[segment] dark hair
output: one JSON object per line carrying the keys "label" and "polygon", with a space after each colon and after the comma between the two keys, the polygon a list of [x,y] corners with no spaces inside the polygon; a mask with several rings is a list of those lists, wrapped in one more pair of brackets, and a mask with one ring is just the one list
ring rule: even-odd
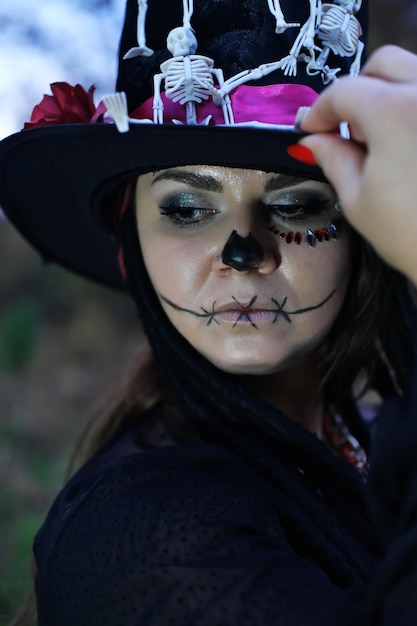
{"label": "dark hair", "polygon": [[[396,381],[390,370],[385,352],[386,332],[389,326],[387,317],[389,313],[388,303],[392,300],[392,271],[380,260],[367,242],[353,230],[351,236],[351,250],[352,268],[346,296],[338,317],[320,351],[319,380],[327,402],[335,407],[343,415],[349,414],[349,424],[356,436],[363,440],[364,432],[356,411],[352,411],[355,400],[369,388],[375,389],[384,396],[389,395],[396,386]],[[92,418],[81,433],[70,463],[70,471],[85,462],[118,430],[133,422],[140,420],[144,413],[169,395],[150,351],[148,347],[138,355],[137,361],[119,387],[106,402],[102,410]],[[126,205],[126,189],[130,187],[131,195],[129,211],[133,212],[134,187],[131,181],[111,193],[111,206]],[[359,377],[361,382],[353,391]]]}

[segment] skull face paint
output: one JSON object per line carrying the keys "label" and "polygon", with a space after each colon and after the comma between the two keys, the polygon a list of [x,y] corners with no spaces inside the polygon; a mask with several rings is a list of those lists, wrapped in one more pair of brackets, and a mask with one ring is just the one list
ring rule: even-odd
{"label": "skull face paint", "polygon": [[264,256],[263,249],[250,232],[246,237],[241,237],[236,230],[233,230],[222,251],[222,260],[224,264],[239,271],[249,271],[258,265],[262,260]]}
{"label": "skull face paint", "polygon": [[[316,304],[293,311],[285,309],[288,298],[285,296],[281,303],[275,298],[271,297],[270,308],[265,310],[272,314],[271,318],[274,325],[281,317],[288,323],[292,323],[292,317],[296,315],[304,314],[322,307],[332,298],[336,290],[335,288],[324,300]],[[220,324],[222,316],[222,310],[216,310],[216,302],[213,302],[210,308],[201,306],[201,311],[195,311],[184,308],[166,298],[163,294],[159,294],[161,299],[167,304],[175,310],[199,317],[207,320],[206,324],[209,325],[213,323]],[[238,301],[238,299],[232,296],[232,299],[236,304],[237,313],[233,328],[242,321],[250,323],[253,328],[258,328],[253,318],[257,310],[256,303],[258,296],[254,295],[248,304],[244,305]]]}
{"label": "skull face paint", "polygon": [[307,359],[313,358],[332,327],[342,306],[348,283],[350,267],[350,232],[345,222],[336,239],[329,237],[311,248],[305,239],[299,246],[274,232],[321,232],[337,215],[335,193],[328,184],[254,170],[244,170],[214,166],[184,166],[140,176],[137,184],[136,207],[139,238],[146,267],[161,304],[170,321],[189,343],[214,365],[227,372],[247,375],[270,374],[301,365]]}

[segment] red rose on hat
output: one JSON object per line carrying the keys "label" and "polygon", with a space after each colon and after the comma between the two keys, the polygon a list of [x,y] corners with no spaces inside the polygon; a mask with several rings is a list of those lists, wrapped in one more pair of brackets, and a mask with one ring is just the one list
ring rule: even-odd
{"label": "red rose on hat", "polygon": [[88,92],[79,84],[72,86],[65,82],[59,82],[51,84],[51,90],[53,95],[44,95],[42,102],[34,107],[30,121],[24,124],[24,130],[43,126],[61,124],[88,123],[103,122],[103,116],[106,110],[101,103],[98,108],[94,105],[93,96],[95,89],[94,85],[89,88]]}

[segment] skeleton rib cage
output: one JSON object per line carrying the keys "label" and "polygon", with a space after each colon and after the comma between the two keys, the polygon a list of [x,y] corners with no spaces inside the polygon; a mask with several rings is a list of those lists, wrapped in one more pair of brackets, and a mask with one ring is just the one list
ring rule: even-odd
{"label": "skeleton rib cage", "polygon": [[360,23],[352,13],[341,7],[336,5],[325,4],[322,8],[322,15],[317,34],[322,43],[329,48],[336,54],[342,57],[349,56],[353,56],[357,50],[359,39],[362,33],[362,29]]}
{"label": "skeleton rib cage", "polygon": [[199,55],[188,55],[190,56],[177,57],[168,60],[161,65],[162,76],[164,77],[166,96],[174,101],[184,105],[187,102],[193,102],[200,103],[211,96],[214,85],[213,75],[212,70],[213,66],[213,62],[210,58]]}

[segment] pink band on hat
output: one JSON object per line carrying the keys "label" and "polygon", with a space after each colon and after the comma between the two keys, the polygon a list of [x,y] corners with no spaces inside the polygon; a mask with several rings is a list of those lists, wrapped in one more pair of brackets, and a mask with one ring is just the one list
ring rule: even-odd
{"label": "pink band on hat", "polygon": [[[308,86],[296,84],[276,84],[264,86],[252,86],[242,85],[236,88],[230,95],[235,124],[249,123],[254,121],[268,124],[293,126],[297,112],[300,106],[311,106],[318,97],[317,93]],[[211,116],[210,125],[224,125],[224,119],[221,107],[216,105],[211,98],[197,105],[198,122],[203,123],[207,116]],[[164,123],[170,124],[174,119],[186,124],[185,107],[179,103],[175,103],[162,92],[161,96],[164,108]],[[151,97],[133,112],[129,116],[134,119],[146,119],[153,120],[153,98]]]}

